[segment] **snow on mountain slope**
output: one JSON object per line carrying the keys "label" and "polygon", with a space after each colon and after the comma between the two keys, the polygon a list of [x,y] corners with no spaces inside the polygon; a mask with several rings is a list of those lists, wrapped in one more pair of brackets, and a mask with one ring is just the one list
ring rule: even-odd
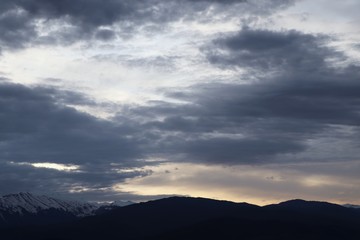
{"label": "snow on mountain slope", "polygon": [[1,212],[5,212],[20,215],[30,213],[35,214],[43,210],[54,209],[70,213],[78,217],[92,215],[98,206],[88,203],[83,203],[75,201],[67,201],[56,199],[51,197],[43,196],[38,196],[28,193],[20,193],[7,195],[0,197],[0,218],[3,218]]}

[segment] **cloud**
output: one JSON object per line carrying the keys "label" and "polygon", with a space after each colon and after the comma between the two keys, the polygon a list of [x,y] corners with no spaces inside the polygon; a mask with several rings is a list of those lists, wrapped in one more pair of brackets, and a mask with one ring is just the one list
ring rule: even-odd
{"label": "cloud", "polygon": [[[269,4],[262,1],[254,1],[230,0],[226,1],[210,0],[183,0],[179,1],[149,0],[138,0],[134,1],[126,0],[79,0],[75,1],[65,0],[60,1],[46,0],[5,0],[0,3],[0,30],[2,33],[0,40],[3,49],[18,49],[30,46],[34,44],[70,44],[80,40],[88,41],[94,39],[102,41],[107,41],[115,38],[115,36],[129,36],[136,32],[140,27],[155,25],[164,26],[169,23],[180,20],[190,20],[197,21],[205,17],[208,10],[211,9],[212,14],[216,14],[232,8],[228,5],[236,5],[236,8],[242,11],[259,15],[266,14],[277,9],[290,5],[292,1],[286,0],[275,1]],[[212,21],[207,16],[206,21]],[[152,27],[153,31],[157,28]]]}
{"label": "cloud", "polygon": [[[295,31],[270,31],[245,27],[237,33],[220,36],[202,49],[210,63],[223,69],[240,70],[246,72],[228,83],[211,79],[204,83],[178,89],[164,89],[160,92],[166,100],[149,102],[145,105],[124,105],[114,118],[103,120],[77,110],[76,106],[98,106],[97,102],[81,93],[52,87],[28,86],[0,81],[0,188],[9,191],[57,189],[83,195],[114,194],[113,186],[124,183],[125,179],[138,178],[153,174],[141,167],[149,165],[157,165],[162,162],[179,163],[193,163],[210,166],[221,165],[229,166],[242,165],[263,166],[268,163],[275,163],[281,166],[296,162],[358,162],[359,149],[360,87],[360,66],[338,64],[346,57],[325,44],[331,39],[327,36],[307,34]],[[48,6],[42,10],[28,6],[16,14],[33,19],[44,18],[49,14],[70,23],[78,22],[82,28],[98,33],[98,39],[109,40],[115,36],[110,28],[102,28],[103,20],[87,22],[86,17],[68,10],[53,10]],[[78,166],[77,171],[68,172],[32,167],[42,163],[53,163]],[[133,64],[158,62],[163,63],[177,60],[167,56],[163,58],[145,58],[133,59]],[[325,179],[309,178],[304,183],[313,184],[324,184]],[[34,27],[35,21],[18,24],[19,29]],[[31,40],[20,38],[19,43],[14,42],[14,49]],[[11,9],[12,4],[3,2],[4,9]],[[275,179],[270,174],[266,181]],[[133,193],[122,193],[128,197]],[[261,189],[262,183],[255,186]],[[125,168],[131,171],[121,171]]]}
{"label": "cloud", "polygon": [[[133,132],[130,126],[98,119],[91,115],[77,111],[65,104],[75,105],[95,105],[94,101],[79,93],[47,87],[29,87],[19,84],[15,84],[3,81],[0,85],[0,188],[2,194],[23,191],[30,191],[40,193],[46,193],[50,189],[59,194],[65,195],[71,192],[80,196],[84,193],[93,197],[100,191],[105,192],[112,192],[111,186],[122,182],[129,178],[145,176],[152,173],[141,168],[145,163],[137,160],[144,156],[140,148],[140,140],[131,139]],[[129,171],[118,171],[125,168]]]}
{"label": "cloud", "polygon": [[2,32],[0,40],[2,46],[0,49],[1,51],[3,47],[8,48],[14,49],[23,48],[25,44],[35,38],[37,35],[34,25],[31,20],[27,14],[21,11],[14,9],[8,11],[0,12],[0,31]]}
{"label": "cloud", "polygon": [[85,103],[94,104],[77,94],[66,91],[58,91],[54,89],[35,87],[34,88],[8,83],[2,83],[0,86],[0,105],[1,113],[0,117],[1,145],[0,159],[9,161],[34,162],[45,162],[83,164],[87,163],[122,162],[126,165],[135,159],[142,157],[140,152],[137,148],[139,144],[130,139],[128,135],[132,132],[131,127],[113,123],[103,120],[98,119],[90,115],[76,111],[74,108],[66,107],[64,103],[75,105],[81,103]]}
{"label": "cloud", "polygon": [[136,197],[127,192],[115,192],[111,186],[115,184],[122,184],[126,179],[146,176],[152,173],[148,170],[137,169],[121,173],[113,169],[108,165],[101,166],[97,165],[82,167],[80,171],[62,171],[46,168],[34,167],[28,164],[21,164],[6,162],[0,162],[0,195],[5,194],[28,191],[41,194],[49,194],[49,188],[53,194],[57,194],[64,197],[76,196],[80,198],[86,197],[86,200],[100,201],[113,200],[116,195],[130,197],[136,199]]}
{"label": "cloud", "polygon": [[205,51],[209,61],[222,67],[241,67],[252,68],[256,71],[272,71],[288,69],[289,72],[297,72],[304,71],[306,72],[315,71],[319,68],[324,68],[326,64],[326,59],[340,57],[340,54],[330,50],[324,46],[330,40],[328,36],[318,35],[306,34],[292,30],[277,32],[266,30],[256,30],[245,27],[240,31],[232,35],[216,39],[213,44],[208,46]]}
{"label": "cloud", "polygon": [[250,138],[240,139],[223,138],[219,137],[199,140],[198,139],[187,141],[185,143],[184,149],[179,148],[188,154],[188,159],[193,159],[199,162],[217,164],[246,164],[244,163],[254,164],[265,163],[271,161],[273,157],[279,154],[302,152],[305,148],[300,142],[294,141],[287,141],[284,139],[262,139],[258,136],[253,139]]}
{"label": "cloud", "polygon": [[[230,83],[210,83],[194,85],[177,91],[166,91],[166,96],[176,101],[168,102],[154,102],[148,106],[130,109],[129,114],[142,116],[143,125],[155,140],[148,149],[152,152],[172,161],[197,162],[216,164],[257,164],[267,162],[318,161],[329,161],[356,160],[360,115],[359,81],[360,69],[357,65],[338,66],[331,63],[329,59],[344,59],[342,55],[331,48],[324,45],[325,36],[318,36],[292,31],[276,31],[257,30],[245,28],[238,33],[230,36],[217,39],[209,46],[208,57],[211,62],[224,68],[242,68],[248,73]],[[337,153],[331,150],[324,151],[324,146],[335,149],[330,142],[336,142],[342,149],[337,148]],[[344,141],[348,144],[339,144]]]}
{"label": "cloud", "polygon": [[115,32],[109,29],[102,29],[98,30],[95,34],[95,37],[100,40],[106,41],[115,38],[116,35]]}
{"label": "cloud", "polygon": [[[75,105],[83,105],[96,106],[96,102],[80,93],[45,87],[29,87],[7,83],[0,84],[1,132],[2,150],[0,154],[1,159],[17,162],[44,162],[83,165],[120,163],[125,167],[134,167],[148,164],[144,159],[160,158],[172,162],[198,162],[210,164],[262,164],[267,162],[296,161],[311,161],[310,152],[317,161],[338,160],[346,156],[346,160],[356,160],[345,152],[357,153],[358,128],[360,101],[359,97],[360,85],[358,81],[360,70],[358,66],[334,67],[325,60],[340,54],[323,45],[324,36],[317,36],[295,32],[252,30],[247,28],[233,35],[215,40],[211,45],[212,51],[207,53],[210,60],[215,56],[223,67],[237,67],[252,71],[259,69],[262,73],[250,77],[257,81],[247,80],[248,75],[243,75],[241,81],[228,83],[215,82],[195,85],[179,90],[166,90],[162,93],[173,101],[150,102],[144,106],[126,105],[113,119],[101,120],[91,115],[80,112],[68,106]],[[342,152],[331,156],[319,151],[330,144],[321,141],[347,142]],[[222,48],[227,51],[225,56],[222,55]],[[228,57],[237,61],[227,61]],[[247,57],[242,56],[244,50]]]}

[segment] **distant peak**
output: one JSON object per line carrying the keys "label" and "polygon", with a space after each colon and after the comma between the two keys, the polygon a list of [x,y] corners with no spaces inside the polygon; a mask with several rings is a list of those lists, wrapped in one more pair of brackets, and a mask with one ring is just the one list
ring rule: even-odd
{"label": "distant peak", "polygon": [[267,208],[271,208],[276,209],[281,208],[286,209],[297,210],[308,209],[312,209],[312,211],[318,211],[326,209],[343,209],[344,207],[340,205],[332,203],[321,201],[312,201],[300,199],[292,199],[294,200],[285,201],[278,204],[273,204],[265,206]]}
{"label": "distant peak", "polygon": [[279,203],[281,205],[299,204],[326,204],[337,205],[335,204],[323,201],[304,200],[302,199],[294,199],[290,200]]}
{"label": "distant peak", "polygon": [[71,213],[77,216],[82,216],[91,215],[98,207],[89,203],[83,202],[62,200],[54,198],[44,195],[34,195],[28,192],[18,192],[20,193],[4,195],[4,196],[0,198],[0,210],[4,210],[9,211],[20,214],[27,213],[36,213],[43,210],[55,209],[57,210]]}
{"label": "distant peak", "polygon": [[302,199],[292,199],[290,200],[285,201],[278,203],[281,204],[290,204],[301,203],[305,203],[312,202],[314,201],[310,201]]}

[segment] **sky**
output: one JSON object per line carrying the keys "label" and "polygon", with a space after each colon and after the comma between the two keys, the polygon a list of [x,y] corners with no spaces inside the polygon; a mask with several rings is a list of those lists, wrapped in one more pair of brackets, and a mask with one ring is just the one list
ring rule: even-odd
{"label": "sky", "polygon": [[72,199],[103,202],[115,200],[143,201],[176,195],[220,199],[264,205],[297,198],[332,202],[360,204],[360,18],[358,13],[360,1],[346,0],[142,0],[1,0],[0,8],[0,194],[30,192]]}

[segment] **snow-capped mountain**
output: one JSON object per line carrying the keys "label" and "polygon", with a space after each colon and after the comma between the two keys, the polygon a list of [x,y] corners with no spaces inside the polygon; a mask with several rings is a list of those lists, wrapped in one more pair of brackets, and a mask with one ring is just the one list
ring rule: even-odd
{"label": "snow-capped mountain", "polygon": [[20,193],[16,194],[11,194],[0,197],[0,228],[3,227],[23,225],[39,225],[53,223],[60,223],[72,221],[82,217],[93,215],[100,215],[121,207],[133,204],[133,202],[127,201],[117,201],[105,205],[99,204],[64,200],[42,195],[34,195],[30,193]]}
{"label": "snow-capped mountain", "polygon": [[81,217],[91,215],[98,207],[95,205],[89,203],[85,203],[74,201],[65,201],[42,195],[43,196],[38,196],[28,193],[20,193],[7,195],[0,197],[0,214],[4,211],[11,213],[22,215],[31,213],[34,214],[44,210],[54,209],[70,213],[77,217]]}
{"label": "snow-capped mountain", "polygon": [[93,204],[74,201],[67,201],[45,196],[40,196],[29,193],[20,193],[16,194],[11,194],[0,197],[0,228],[3,227],[27,225],[40,225],[54,223],[60,223],[73,221],[79,218],[91,215],[95,215],[99,206]]}

